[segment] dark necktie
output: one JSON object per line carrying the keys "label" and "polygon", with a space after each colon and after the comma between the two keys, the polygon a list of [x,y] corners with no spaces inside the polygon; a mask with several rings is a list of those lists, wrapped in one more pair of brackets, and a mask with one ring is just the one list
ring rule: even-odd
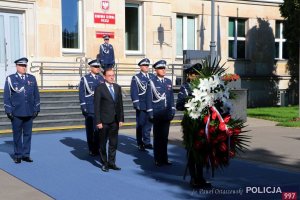
{"label": "dark necktie", "polygon": [[23,76],[22,74],[21,79],[24,80],[24,75]]}

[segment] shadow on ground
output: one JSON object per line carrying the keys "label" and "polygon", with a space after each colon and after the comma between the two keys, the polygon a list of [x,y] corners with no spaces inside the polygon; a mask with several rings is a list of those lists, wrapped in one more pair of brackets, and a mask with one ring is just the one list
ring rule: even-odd
{"label": "shadow on ground", "polygon": [[[138,151],[135,139],[131,137],[120,135],[119,138],[119,142],[118,151],[123,152],[121,153],[127,154],[133,157],[133,162],[137,165],[143,170],[140,175],[148,177],[157,181],[172,185],[176,185],[184,190],[191,191],[193,190],[189,187],[188,180],[183,180],[183,177],[186,165],[185,160],[185,150],[182,148],[174,146],[169,147],[168,150],[169,159],[173,162],[173,166],[165,166],[159,167],[155,166],[154,161],[152,150],[147,150],[146,152]],[[185,199],[193,197],[188,194],[184,194],[180,193],[176,194],[172,193],[177,198],[181,198]],[[177,143],[180,141],[175,141],[173,142]]]}
{"label": "shadow on ground", "polygon": [[[100,162],[99,156],[92,157],[87,153],[89,152],[88,150],[86,141],[82,140],[83,139],[68,137],[66,137],[62,139],[61,138],[60,142],[69,147],[73,148],[73,150],[71,150],[71,154],[78,158],[78,159],[87,161],[91,163],[93,165],[100,168],[102,166],[98,163]],[[96,162],[97,161],[99,162]]]}
{"label": "shadow on ground", "polygon": [[287,159],[287,157],[280,155],[276,154],[275,152],[269,151],[265,149],[261,148],[256,148],[258,149],[246,150],[245,153],[241,153],[237,158],[245,160],[248,160],[258,162],[265,164],[279,166],[277,167],[284,168],[299,172],[300,170],[300,158],[297,163],[292,164],[292,165],[285,162],[285,159]]}

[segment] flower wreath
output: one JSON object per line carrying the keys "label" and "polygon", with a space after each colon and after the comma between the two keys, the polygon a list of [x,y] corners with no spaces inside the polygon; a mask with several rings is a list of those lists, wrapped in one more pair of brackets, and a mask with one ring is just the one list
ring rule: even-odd
{"label": "flower wreath", "polygon": [[192,96],[187,98],[185,106],[186,109],[181,123],[183,132],[183,142],[189,154],[193,155],[196,162],[201,163],[212,170],[212,176],[214,173],[215,169],[224,167],[228,165],[231,158],[235,157],[236,154],[245,150],[250,137],[241,133],[246,132],[241,129],[245,127],[243,121],[239,119],[233,119],[230,113],[232,109],[229,100],[233,96],[226,83],[221,79],[225,72],[224,65],[219,66],[219,62],[210,63],[209,59],[205,59],[202,63],[202,67],[201,71],[198,71],[199,77],[195,80],[191,81]]}

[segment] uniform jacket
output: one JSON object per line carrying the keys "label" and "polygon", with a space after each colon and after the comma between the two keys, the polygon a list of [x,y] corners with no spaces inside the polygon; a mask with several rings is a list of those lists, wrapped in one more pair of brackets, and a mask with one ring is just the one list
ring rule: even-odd
{"label": "uniform jacket", "polygon": [[160,120],[172,120],[175,114],[174,97],[171,79],[165,78],[163,84],[156,75],[148,84],[146,94],[146,103],[147,111],[149,114],[150,118],[152,118]]}
{"label": "uniform jacket", "polygon": [[[81,78],[79,86],[79,97],[81,108],[81,110],[86,112],[90,114],[94,114],[94,92],[97,86],[98,86],[102,83],[104,83],[104,78],[100,75],[96,75],[94,79],[93,75],[90,73],[87,74]],[[86,83],[85,81],[86,79]]]}
{"label": "uniform jacket", "polygon": [[186,98],[189,96],[192,96],[192,91],[189,83],[187,82],[181,85],[183,86],[180,87],[180,91],[179,91],[177,100],[176,105],[176,109],[182,111],[184,111],[185,107],[184,106],[186,102]]}
{"label": "uniform jacket", "polygon": [[132,77],[130,89],[132,102],[135,109],[146,110],[146,91],[148,84],[148,82],[150,78],[151,80],[152,79],[156,76],[153,74],[148,72],[149,79],[143,74],[141,71],[140,73],[139,73]]}
{"label": "uniform jacket", "polygon": [[102,123],[107,124],[114,122],[124,122],[124,117],[123,104],[121,87],[117,84],[114,83],[113,85],[115,97],[115,100],[113,100],[108,88],[105,83],[102,83],[96,88],[95,93],[95,97],[94,101],[95,107],[95,116],[96,124]]}
{"label": "uniform jacket", "polygon": [[15,74],[9,75],[6,79],[4,89],[4,107],[6,113],[11,113],[15,116],[20,117],[24,117],[33,116],[33,112],[40,112],[40,97],[37,84],[36,79],[33,75],[29,74],[25,74],[25,80],[22,80],[20,76],[16,72]]}
{"label": "uniform jacket", "polygon": [[99,61],[102,65],[105,64],[115,64],[115,59],[113,46],[110,44],[103,43],[105,44],[101,44],[99,48]]}

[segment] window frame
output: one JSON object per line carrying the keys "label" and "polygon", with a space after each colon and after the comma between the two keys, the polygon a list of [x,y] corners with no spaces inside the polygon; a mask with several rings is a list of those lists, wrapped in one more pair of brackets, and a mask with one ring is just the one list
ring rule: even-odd
{"label": "window frame", "polygon": [[[78,4],[78,40],[79,48],[64,48],[63,45],[63,40],[62,33],[63,29],[62,18],[61,21],[61,42],[62,52],[63,54],[67,54],[71,53],[79,54],[83,53],[83,27],[82,29],[83,23],[83,4],[82,0],[77,0]],[[62,8],[62,4],[61,7],[61,13],[63,12]]]}
{"label": "window frame", "polygon": [[[128,4],[135,5],[138,9],[138,38],[139,36],[138,43],[138,50],[127,50],[126,47],[126,29],[124,29],[124,35],[125,41],[124,39],[125,54],[128,55],[142,55],[144,51],[143,36],[144,30],[143,23],[143,6],[141,3],[133,2],[127,2],[126,0],[125,5],[125,10]],[[125,25],[126,23],[126,16],[125,18]],[[125,11],[126,13],[126,10]]]}
{"label": "window frame", "polygon": [[[275,60],[285,60],[289,58],[283,58],[283,50],[284,46],[283,45],[286,41],[286,40],[283,36],[283,21],[281,20],[275,20],[275,42],[274,40],[275,44],[275,53],[276,51],[276,43],[279,43],[279,57],[276,57],[276,52],[274,56]],[[276,38],[276,22],[277,22],[281,23],[278,25],[280,25],[279,32],[280,33],[279,38]]]}
{"label": "window frame", "polygon": [[[246,59],[246,41],[247,23],[247,18],[229,17],[228,20],[228,44],[227,42],[228,48],[228,58],[231,59],[235,59],[233,60],[240,59]],[[244,58],[238,58],[237,52],[238,48],[238,41],[243,41],[245,43],[244,54]],[[238,20],[244,20],[245,25],[245,31],[244,29],[245,36],[243,37],[239,37],[238,34]],[[234,36],[229,36],[229,23],[230,19],[234,19]],[[233,41],[233,57],[230,57],[229,44],[230,41]]]}
{"label": "window frame", "polygon": [[[196,50],[198,49],[197,40],[198,27],[197,26],[197,16],[193,15],[189,15],[178,13],[176,15],[176,26],[177,26],[177,19],[179,16],[182,17],[182,50],[187,50],[187,43],[188,45],[187,36],[188,34],[187,27],[188,29],[187,25],[188,17],[192,17],[194,20],[194,29],[195,27],[194,34],[194,50]],[[178,38],[176,38],[176,49],[175,50],[176,58],[183,58],[183,55],[178,55],[177,52],[177,40]],[[178,27],[176,27],[176,37],[177,37],[177,29]]]}

